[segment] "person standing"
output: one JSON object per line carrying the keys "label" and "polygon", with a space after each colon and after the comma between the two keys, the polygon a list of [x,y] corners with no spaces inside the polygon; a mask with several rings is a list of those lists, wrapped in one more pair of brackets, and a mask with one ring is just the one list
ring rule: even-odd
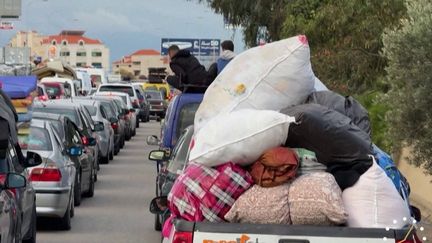
{"label": "person standing", "polygon": [[230,40],[224,40],[221,45],[222,49],[222,53],[220,57],[218,58],[217,63],[217,67],[218,75],[225,67],[236,55],[234,52],[234,43]]}

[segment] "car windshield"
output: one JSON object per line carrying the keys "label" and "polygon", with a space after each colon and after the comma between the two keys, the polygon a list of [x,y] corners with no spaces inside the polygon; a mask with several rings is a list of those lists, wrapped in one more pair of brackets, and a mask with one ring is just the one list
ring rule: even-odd
{"label": "car windshield", "polygon": [[45,84],[45,89],[48,95],[51,96],[59,96],[63,95],[63,92],[60,84]]}
{"label": "car windshield", "polygon": [[132,87],[126,86],[121,86],[107,85],[103,85],[105,86],[101,86],[99,90],[101,92],[111,91],[114,92],[120,92],[124,93],[129,94],[129,96],[133,97],[134,95],[134,91]]}
{"label": "car windshield", "polygon": [[40,112],[55,114],[59,114],[64,115],[73,121],[76,125],[81,127],[82,125],[78,116],[77,112],[73,109],[61,108],[43,107],[37,107],[33,110]]}
{"label": "car windshield", "polygon": [[200,104],[201,103],[189,103],[191,104],[184,105],[181,109],[179,114],[179,118],[177,124],[176,139],[180,136],[184,129],[186,129],[188,126],[193,125],[195,116],[195,114]]}
{"label": "car windshield", "polygon": [[86,105],[85,108],[87,109],[91,116],[96,116],[97,114],[97,108],[93,106]]}
{"label": "car windshield", "polygon": [[172,158],[169,163],[167,169],[170,173],[178,174],[182,171],[186,161],[188,160],[188,157],[189,145],[192,138],[193,131],[189,130],[187,133],[183,133],[173,151]]}
{"label": "car windshield", "polygon": [[20,147],[24,150],[33,150],[48,151],[52,151],[52,145],[50,137],[48,131],[45,129],[37,127],[31,127],[29,135],[20,135],[18,136]]}
{"label": "car windshield", "polygon": [[162,100],[162,96],[161,92],[149,92],[147,91],[145,92],[146,96],[148,96],[146,95],[151,96],[147,99],[156,100]]}

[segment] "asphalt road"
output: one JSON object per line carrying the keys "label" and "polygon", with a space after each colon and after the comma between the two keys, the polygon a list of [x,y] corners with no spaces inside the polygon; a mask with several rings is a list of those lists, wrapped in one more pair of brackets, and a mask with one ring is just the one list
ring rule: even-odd
{"label": "asphalt road", "polygon": [[141,123],[136,136],[126,143],[125,148],[107,165],[101,165],[95,189],[95,197],[84,199],[81,205],[75,209],[75,216],[72,220],[72,229],[68,231],[60,231],[55,229],[56,224],[53,220],[39,219],[38,223],[37,242],[44,243],[56,242],[69,243],[110,243],[124,243],[128,242],[135,243],[155,243],[160,242],[160,233],[153,230],[154,217],[148,210],[150,201],[154,198],[156,169],[155,164],[147,159],[149,151],[157,148],[146,145],[146,139],[148,135],[159,135],[160,131],[159,123],[153,122],[149,123]]}

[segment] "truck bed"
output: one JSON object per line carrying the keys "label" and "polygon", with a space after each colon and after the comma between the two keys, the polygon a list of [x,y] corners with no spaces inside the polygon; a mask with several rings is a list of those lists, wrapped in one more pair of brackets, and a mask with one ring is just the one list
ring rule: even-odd
{"label": "truck bed", "polygon": [[[397,242],[405,240],[404,243],[413,242],[421,242],[413,240],[415,236],[415,228],[409,228],[400,230],[373,228],[357,228],[341,227],[337,226],[333,227],[304,226],[282,225],[239,224],[227,223],[203,223],[189,222],[182,220],[175,220],[174,226],[176,232],[191,233],[193,238],[193,243],[289,243],[318,243],[326,242],[333,243],[356,242],[375,242],[379,243],[388,242]],[[181,242],[190,242],[188,241],[178,241]],[[171,238],[174,236],[172,232]]]}

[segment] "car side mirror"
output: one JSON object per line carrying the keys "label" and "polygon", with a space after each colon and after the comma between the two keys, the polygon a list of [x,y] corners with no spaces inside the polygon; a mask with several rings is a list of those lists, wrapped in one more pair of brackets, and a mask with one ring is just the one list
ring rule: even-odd
{"label": "car side mirror", "polygon": [[151,201],[149,211],[153,214],[161,214],[165,212],[168,208],[168,201],[167,196],[161,196],[155,198]]}
{"label": "car side mirror", "polygon": [[109,120],[110,123],[118,123],[119,119],[115,117],[111,117]]}
{"label": "car side mirror", "polygon": [[42,158],[39,154],[32,152],[28,151],[27,154],[25,161],[24,167],[29,168],[27,167],[32,167],[40,165],[42,162]]}
{"label": "car side mirror", "polygon": [[97,132],[104,131],[104,123],[102,122],[97,122],[96,124],[95,122],[94,130]]}
{"label": "car side mirror", "polygon": [[23,176],[19,174],[13,173],[8,173],[7,176],[5,183],[6,190],[7,189],[11,189],[22,188],[26,186],[26,178]]}
{"label": "car side mirror", "polygon": [[73,157],[79,156],[82,155],[83,152],[81,147],[77,146],[73,146],[71,147],[67,150],[67,154]]}
{"label": "car side mirror", "polygon": [[147,144],[152,146],[156,146],[159,145],[159,140],[157,136],[153,135],[152,136],[148,136],[147,139]]}
{"label": "car side mirror", "polygon": [[167,156],[165,151],[161,150],[154,150],[149,153],[149,160],[154,161],[163,161],[167,159]]}

